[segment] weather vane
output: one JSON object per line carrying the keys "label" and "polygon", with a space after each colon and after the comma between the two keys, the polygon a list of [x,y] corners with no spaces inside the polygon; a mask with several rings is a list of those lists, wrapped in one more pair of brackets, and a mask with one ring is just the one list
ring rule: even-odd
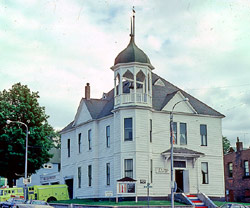
{"label": "weather vane", "polygon": [[130,36],[133,37],[134,37],[135,33],[135,10],[134,5],[132,9],[133,15],[133,20],[131,17],[131,32]]}

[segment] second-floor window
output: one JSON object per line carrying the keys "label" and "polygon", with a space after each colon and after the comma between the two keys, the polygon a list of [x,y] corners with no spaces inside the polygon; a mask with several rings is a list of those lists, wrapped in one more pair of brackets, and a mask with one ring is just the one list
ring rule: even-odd
{"label": "second-floor window", "polygon": [[201,146],[207,146],[207,126],[202,124],[201,126],[200,124],[200,128],[201,142]]}
{"label": "second-floor window", "polygon": [[106,147],[110,147],[110,126],[106,126]]}
{"label": "second-floor window", "polygon": [[201,165],[202,179],[202,184],[208,184],[209,183],[208,176],[208,163],[206,162],[202,162]]}
{"label": "second-floor window", "polygon": [[79,133],[78,136],[78,152],[81,153],[81,133]]}
{"label": "second-floor window", "polygon": [[173,144],[177,144],[177,123],[175,122],[173,122],[173,127],[172,131],[173,137]]}
{"label": "second-floor window", "polygon": [[92,184],[92,167],[90,164],[88,167],[88,186],[91,186]]}
{"label": "second-floor window", "polygon": [[246,159],[246,161],[244,161],[244,176],[250,176],[249,171],[249,163]]}
{"label": "second-floor window", "polygon": [[127,141],[132,141],[133,139],[133,130],[132,126],[133,122],[132,123],[132,118],[124,118],[124,140]]}
{"label": "second-floor window", "polygon": [[92,132],[90,128],[88,131],[88,149],[91,150],[92,148]]}
{"label": "second-floor window", "polygon": [[233,163],[231,162],[229,163],[228,164],[228,177],[233,177]]}
{"label": "second-floor window", "polygon": [[67,142],[67,147],[68,153],[68,157],[70,157],[70,139],[68,139]]}
{"label": "second-floor window", "polygon": [[187,143],[187,127],[186,123],[180,123],[180,144],[182,145],[186,145]]}
{"label": "second-floor window", "polygon": [[124,162],[124,173],[125,177],[133,178],[133,159],[125,159]]}

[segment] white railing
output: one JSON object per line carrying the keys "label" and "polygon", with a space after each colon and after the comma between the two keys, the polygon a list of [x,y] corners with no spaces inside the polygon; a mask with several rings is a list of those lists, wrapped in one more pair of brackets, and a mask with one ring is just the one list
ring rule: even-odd
{"label": "white railing", "polygon": [[135,103],[147,104],[151,105],[151,96],[145,93],[126,93],[128,94],[124,94],[115,96],[115,106],[123,104],[133,104],[131,103],[137,104]]}

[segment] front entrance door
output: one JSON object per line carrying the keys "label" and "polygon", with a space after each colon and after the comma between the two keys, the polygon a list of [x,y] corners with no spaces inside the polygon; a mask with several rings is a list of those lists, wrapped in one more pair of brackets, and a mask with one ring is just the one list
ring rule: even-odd
{"label": "front entrance door", "polygon": [[176,192],[182,192],[184,191],[183,182],[183,170],[175,170],[175,180],[177,185],[177,189]]}
{"label": "front entrance door", "polygon": [[229,200],[230,202],[234,202],[234,191],[233,190],[229,190]]}
{"label": "front entrance door", "polygon": [[66,185],[68,186],[69,198],[72,199],[73,199],[73,179],[69,179],[65,180]]}

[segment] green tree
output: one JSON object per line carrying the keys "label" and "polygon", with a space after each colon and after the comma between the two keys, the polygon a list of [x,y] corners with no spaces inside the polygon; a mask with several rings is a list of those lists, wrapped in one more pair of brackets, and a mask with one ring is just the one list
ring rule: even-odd
{"label": "green tree", "polygon": [[7,178],[9,186],[13,187],[13,179],[17,179],[24,176],[25,164],[25,153],[26,131],[25,126],[14,122],[7,125],[6,120],[20,121],[26,124],[29,128],[28,143],[28,175],[35,173],[35,171],[41,168],[44,163],[47,163],[52,156],[52,155],[47,152],[52,148],[53,144],[52,138],[55,136],[55,130],[49,125],[47,120],[49,116],[45,115],[45,108],[40,106],[38,102],[39,97],[38,92],[31,92],[29,88],[25,85],[21,85],[21,82],[13,85],[11,89],[0,92],[0,176]]}
{"label": "green tree", "polygon": [[223,136],[222,138],[223,142],[223,150],[224,154],[228,153],[229,150],[231,145],[229,140],[227,139],[228,138]]}

